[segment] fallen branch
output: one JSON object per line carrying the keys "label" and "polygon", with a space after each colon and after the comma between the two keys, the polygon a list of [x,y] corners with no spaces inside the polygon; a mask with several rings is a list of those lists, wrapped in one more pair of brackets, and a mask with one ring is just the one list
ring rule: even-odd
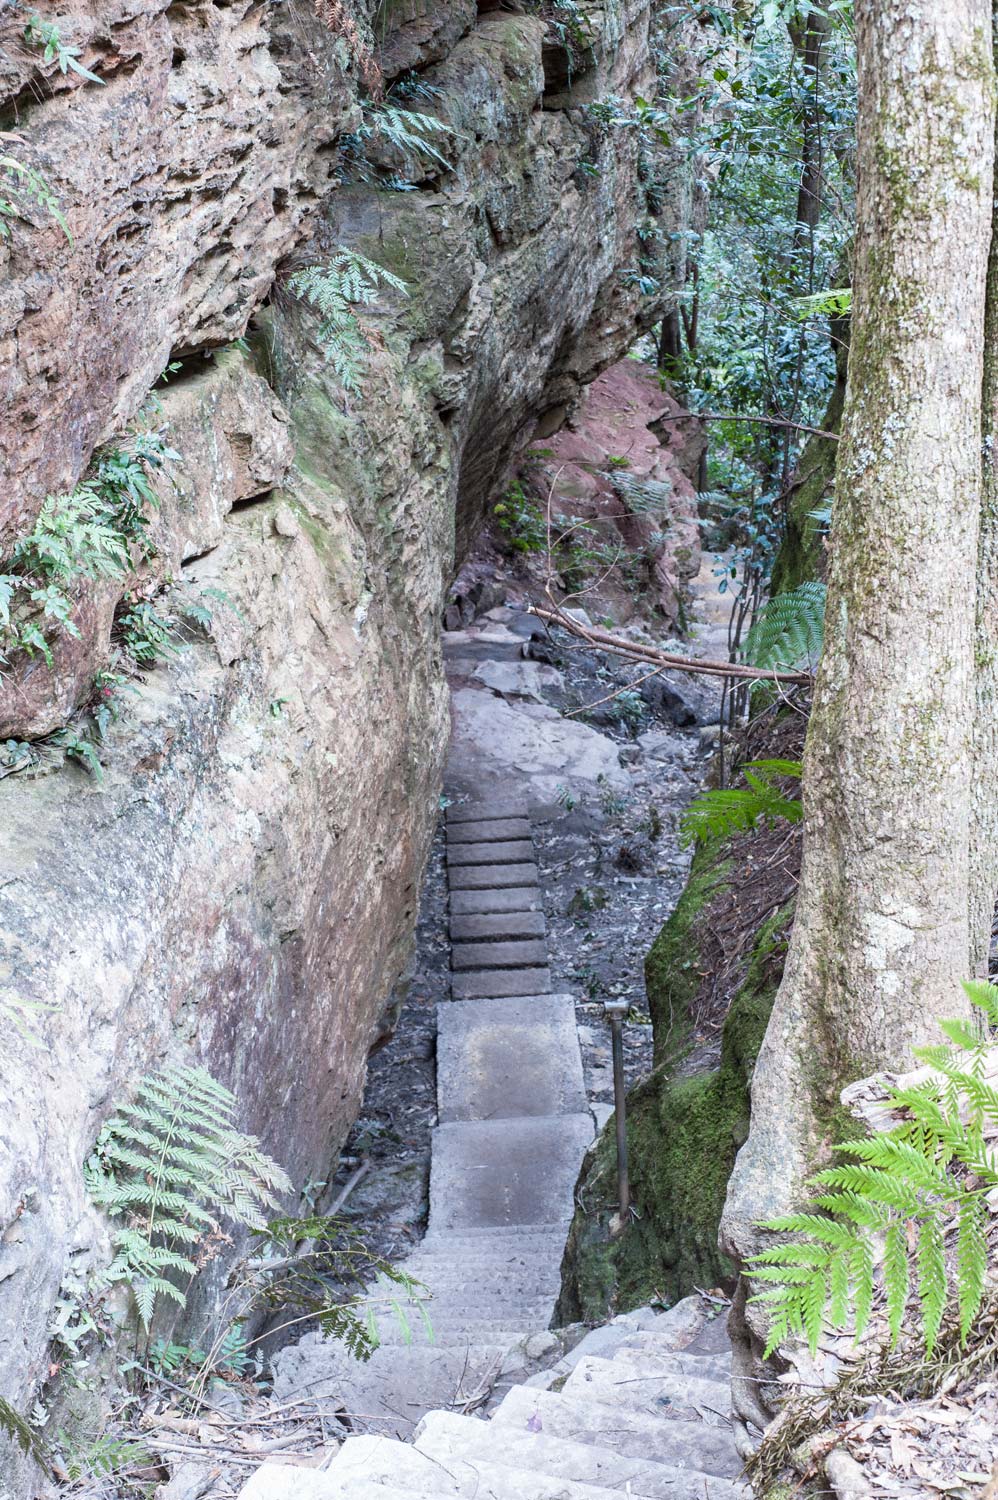
{"label": "fallen branch", "polygon": [[557,624],[592,647],[612,651],[635,660],[652,663],[660,670],[672,670],[717,677],[773,683],[810,684],[813,680],[811,672],[763,670],[745,664],[684,657],[633,641],[594,626],[586,626],[556,605],[549,609],[536,605],[530,605],[528,612],[549,623]]}
{"label": "fallen branch", "polygon": [[656,422],[677,422],[686,420],[705,421],[724,421],[743,422],[793,430],[839,442],[839,434],[810,425],[787,419],[762,416],[747,416],[739,414],[696,411],[690,411],[671,415],[666,415],[656,418]]}

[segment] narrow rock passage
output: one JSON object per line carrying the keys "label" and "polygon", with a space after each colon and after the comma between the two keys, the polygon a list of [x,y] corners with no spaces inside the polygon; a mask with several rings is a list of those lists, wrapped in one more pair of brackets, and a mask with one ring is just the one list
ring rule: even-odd
{"label": "narrow rock passage", "polygon": [[[481,707],[461,700],[458,688],[445,824],[452,994],[437,1003],[437,1123],[432,1132],[427,1234],[400,1265],[427,1288],[427,1322],[404,1327],[375,1290],[369,1301],[383,1344],[363,1366],[317,1334],[282,1352],[274,1369],[276,1397],[305,1392],[351,1414],[355,1428],[325,1472],[267,1464],[245,1486],[241,1500],[415,1500],[454,1495],[483,1500],[606,1500],[621,1493],[678,1500],[735,1500],[750,1493],[739,1481],[740,1463],[729,1429],[730,1355],[725,1329],[697,1296],[665,1312],[641,1308],[573,1340],[550,1334],[577,1174],[595,1131],[579,1040],[577,1001],[551,957],[531,814],[549,815],[554,778],[573,774],[592,784],[610,741],[569,720],[574,759],[566,768],[550,764],[549,709],[524,717],[538,729],[536,741],[515,725],[520,795],[511,797],[502,764],[511,740],[475,742],[469,729]],[[454,643],[467,665],[490,672],[515,661],[520,642],[503,626],[482,632],[476,644],[492,653],[467,662],[468,641]],[[518,692],[496,700],[500,730],[527,705]],[[522,691],[530,663],[518,663],[515,687]]]}

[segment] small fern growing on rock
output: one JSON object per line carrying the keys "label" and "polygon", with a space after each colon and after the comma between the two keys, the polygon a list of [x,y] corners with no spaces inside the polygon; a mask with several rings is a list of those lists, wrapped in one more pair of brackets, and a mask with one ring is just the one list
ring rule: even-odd
{"label": "small fern growing on rock", "polygon": [[801,777],[801,762],[776,759],[747,762],[741,770],[748,787],[716,789],[703,793],[692,802],[680,819],[680,841],[685,846],[694,843],[703,844],[754,828],[761,821],[772,827],[778,820],[797,822],[802,818],[802,805],[799,799],[787,795],[778,784],[781,779]]}
{"label": "small fern growing on rock", "polygon": [[808,580],[791,591],[774,596],[766,602],[746,637],[743,652],[745,662],[763,669],[790,670],[816,666],[823,644],[826,589],[824,584]]}
{"label": "small fern growing on rock", "polygon": [[287,283],[290,292],[310,305],[319,315],[318,342],[345,391],[354,392],[358,389],[362,358],[368,343],[361,321],[354,308],[373,304],[384,285],[407,296],[405,283],[379,264],[355,252],[340,248],[326,264],[309,265],[294,273]]}
{"label": "small fern growing on rock", "polygon": [[[983,1301],[993,1215],[989,1198],[998,1184],[998,1090],[992,1081],[996,1053],[965,1020],[940,1023],[951,1045],[919,1049],[915,1055],[929,1066],[924,1077],[888,1093],[889,1108],[904,1112],[903,1122],[889,1132],[842,1143],[835,1148],[853,1160],[817,1173],[811,1182],[822,1189],[804,1211],[766,1221],[761,1227],[796,1236],[749,1259],[750,1277],[770,1285],[755,1300],[769,1303],[772,1315],[766,1357],[791,1333],[804,1336],[814,1355],[825,1323],[842,1328],[852,1314],[857,1339],[868,1328],[874,1303],[876,1263],[880,1258],[887,1324],[892,1341],[898,1342],[913,1286],[927,1356],[932,1357],[947,1308],[954,1302],[960,1343],[965,1343]],[[963,985],[990,1030],[998,1026],[998,988],[981,981]]]}
{"label": "small fern growing on rock", "polygon": [[26,1455],[31,1456],[47,1473],[48,1469],[47,1457],[43,1444],[27,1420],[4,1398],[0,1396],[0,1432],[4,1433],[16,1443]]}
{"label": "small fern growing on rock", "polygon": [[148,1332],[161,1295],[182,1308],[186,1302],[185,1286],[210,1256],[222,1233],[222,1219],[253,1228],[265,1226],[264,1208],[277,1206],[277,1195],[291,1188],[283,1169],[262,1151],[256,1139],[237,1130],[232,1123],[235,1097],[201,1068],[172,1067],[142,1080],[134,1103],[122,1106],[102,1129],[85,1173],[92,1201],[123,1223],[114,1236],[115,1260],[105,1275],[110,1283],[124,1283],[132,1294],[139,1323]]}

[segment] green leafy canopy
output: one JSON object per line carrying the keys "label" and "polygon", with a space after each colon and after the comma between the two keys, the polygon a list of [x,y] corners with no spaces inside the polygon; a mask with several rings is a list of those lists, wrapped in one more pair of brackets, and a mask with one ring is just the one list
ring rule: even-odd
{"label": "green leafy canopy", "polygon": [[[912,1295],[927,1356],[934,1353],[948,1306],[954,1305],[959,1340],[964,1344],[983,1301],[991,1220],[987,1196],[998,1184],[998,1161],[985,1129],[998,1124],[998,1091],[987,1079],[986,1064],[995,1054],[975,1028],[963,1020],[940,1025],[950,1044],[917,1050],[916,1056],[934,1070],[929,1080],[890,1092],[890,1106],[904,1111],[905,1121],[890,1132],[844,1142],[835,1148],[850,1160],[817,1173],[810,1182],[820,1190],[804,1210],[766,1221],[760,1226],[786,1237],[749,1260],[750,1277],[766,1287],[754,1300],[768,1304],[771,1319],[766,1357],[791,1333],[806,1338],[813,1355],[825,1325],[842,1328],[851,1320],[858,1339],[869,1325],[874,1302],[875,1271],[879,1259],[890,1335],[896,1345]],[[963,985],[989,1030],[998,1026],[998,987],[977,980]]]}

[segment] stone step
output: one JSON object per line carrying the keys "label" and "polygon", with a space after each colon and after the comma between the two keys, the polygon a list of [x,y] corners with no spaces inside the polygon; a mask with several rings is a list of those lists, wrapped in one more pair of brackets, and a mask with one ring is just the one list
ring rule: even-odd
{"label": "stone step", "polygon": [[453,803],[446,809],[446,819],[447,825],[480,821],[493,821],[513,818],[520,819],[529,819],[529,811],[524,798],[492,798]]}
{"label": "stone step", "polygon": [[[674,1413],[683,1416],[712,1414],[714,1418],[725,1421],[729,1418],[731,1407],[730,1384],[687,1376],[678,1371],[653,1369],[641,1373],[617,1357],[611,1360],[588,1356],[578,1362],[562,1389],[569,1397],[609,1404],[616,1404],[663,1416]],[[648,1359],[648,1365],[659,1363]]]}
{"label": "stone step", "polygon": [[546,935],[547,926],[544,914],[539,911],[475,913],[466,915],[454,914],[450,920],[450,935],[452,942],[471,942],[484,943],[490,940],[500,940],[542,938]]}
{"label": "stone step", "polygon": [[626,1457],[611,1450],[550,1435],[542,1431],[515,1430],[510,1423],[500,1425],[451,1412],[429,1411],[415,1431],[415,1447],[450,1469],[455,1460],[482,1461],[494,1456],[523,1471],[613,1489],[628,1494],[666,1500],[740,1500],[752,1494],[748,1487],[678,1465],[646,1459],[635,1444],[635,1455]]}
{"label": "stone step", "polygon": [[574,1001],[570,995],[532,995],[481,1001],[469,1000],[461,1005],[438,1004],[437,1078],[440,1121],[580,1114],[586,1109],[586,1096],[577,1034]]}
{"label": "stone step", "polygon": [[369,1430],[409,1438],[415,1424],[426,1410],[464,1403],[496,1378],[511,1345],[524,1336],[520,1329],[499,1340],[474,1339],[458,1344],[426,1342],[418,1314],[410,1314],[413,1342],[405,1343],[396,1326],[391,1341],[376,1347],[368,1361],[358,1361],[336,1340],[325,1341],[320,1335],[307,1335],[299,1344],[282,1351],[274,1362],[275,1396],[282,1401],[305,1394],[332,1402],[358,1417]]}
{"label": "stone step", "polygon": [[477,843],[448,842],[447,861],[449,868],[465,866],[494,865],[534,861],[534,847],[530,838],[513,841]]}
{"label": "stone step", "polygon": [[493,968],[519,968],[533,966],[546,966],[548,957],[546,940],[537,938],[505,941],[477,942],[455,942],[452,948],[452,968],[457,971]]}
{"label": "stone step", "polygon": [[[617,1362],[633,1367],[636,1373],[646,1369],[649,1373],[673,1374],[716,1382],[722,1385],[730,1381],[731,1356],[674,1352],[644,1344],[635,1345],[629,1342],[617,1349],[611,1357]],[[633,1339],[648,1339],[654,1345],[654,1336],[634,1334]]]}
{"label": "stone step", "polygon": [[501,1227],[491,1226],[470,1226],[444,1234],[437,1234],[431,1225],[428,1229],[421,1244],[429,1248],[439,1245],[441,1249],[452,1247],[456,1250],[466,1247],[475,1252],[481,1252],[484,1246],[506,1249],[535,1248],[540,1245],[554,1242],[567,1228],[571,1217],[571,1213],[553,1223],[543,1224],[507,1224]]}
{"label": "stone step", "polygon": [[551,971],[547,966],[516,969],[486,969],[470,970],[453,974],[451,982],[452,998],[457,1000],[532,996],[537,997],[548,995],[551,988]]}
{"label": "stone step", "polygon": [[477,843],[494,842],[531,837],[531,824],[528,818],[506,818],[483,821],[459,822],[449,825],[447,834],[449,846],[460,842]]}
{"label": "stone step", "polygon": [[701,1421],[669,1418],[623,1406],[617,1406],[521,1385],[511,1388],[492,1417],[492,1423],[526,1431],[540,1431],[577,1442],[608,1449],[624,1456],[637,1453],[647,1460],[676,1464],[722,1478],[737,1479],[743,1467],[727,1425],[712,1427]]}
{"label": "stone step", "polygon": [[385,1327],[383,1335],[379,1327],[379,1348],[387,1351],[394,1348],[413,1349],[438,1349],[442,1351],[465,1350],[486,1345],[499,1347],[504,1352],[530,1335],[545,1330],[550,1320],[550,1307],[547,1316],[540,1314],[530,1318],[522,1318],[510,1311],[504,1318],[480,1319],[470,1315],[465,1318],[448,1319],[444,1324],[433,1323],[430,1329],[413,1326],[408,1337],[403,1337],[397,1327]]}
{"label": "stone step", "polygon": [[582,1114],[484,1121],[447,1122],[436,1127],[431,1138],[430,1228],[435,1232],[514,1226],[564,1224],[573,1212],[573,1192],[582,1158],[594,1135],[591,1115]]}
{"label": "stone step", "polygon": [[495,890],[503,888],[518,888],[536,886],[538,882],[538,873],[536,864],[532,862],[517,862],[517,863],[456,866],[448,866],[448,881],[451,890]]}
{"label": "stone step", "polygon": [[[419,1448],[368,1437],[348,1437],[325,1474],[342,1485],[344,1498],[366,1493],[349,1487],[357,1482],[390,1486],[405,1493],[425,1493],[432,1484],[436,1492],[478,1500],[620,1500],[620,1494],[604,1487],[578,1483],[512,1467],[497,1458],[468,1461],[457,1458],[445,1465]],[[332,1497],[336,1490],[326,1492]]]}
{"label": "stone step", "polygon": [[434,1487],[417,1490],[407,1486],[399,1486],[354,1474],[338,1482],[329,1470],[322,1472],[296,1465],[269,1462],[261,1465],[239,1492],[239,1500],[440,1500],[455,1493],[452,1489],[442,1488],[438,1480]]}
{"label": "stone step", "polygon": [[467,889],[451,891],[449,907],[451,918],[473,914],[488,914],[522,912],[539,912],[543,910],[543,903],[541,894],[536,885],[498,889]]}

